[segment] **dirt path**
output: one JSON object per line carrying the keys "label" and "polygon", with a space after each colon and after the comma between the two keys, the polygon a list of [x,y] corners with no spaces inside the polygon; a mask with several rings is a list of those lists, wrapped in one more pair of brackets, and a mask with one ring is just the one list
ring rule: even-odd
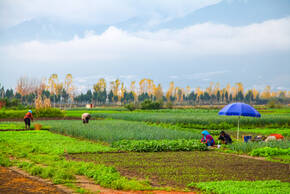
{"label": "dirt path", "polygon": [[25,176],[11,169],[4,167],[0,167],[0,193],[12,194],[19,193],[27,194],[36,193],[52,193],[56,194],[67,193],[69,193],[53,185],[40,181],[31,178],[27,176]]}
{"label": "dirt path", "polygon": [[[37,177],[31,176],[25,172],[19,169],[14,167],[8,168],[0,166],[0,193],[15,194],[15,193],[28,194],[51,194],[75,193],[74,191],[64,186],[60,185],[54,185],[48,181]],[[76,185],[89,191],[89,193],[108,194],[170,194],[194,194],[194,192],[185,192],[173,191],[169,192],[165,191],[125,191],[115,190],[107,188],[104,188],[100,186],[95,184],[94,181],[87,178],[83,176],[77,176]]]}

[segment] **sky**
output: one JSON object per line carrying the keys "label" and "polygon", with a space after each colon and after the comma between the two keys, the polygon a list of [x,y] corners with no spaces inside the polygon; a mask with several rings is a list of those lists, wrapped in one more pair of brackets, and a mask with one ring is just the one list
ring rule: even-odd
{"label": "sky", "polygon": [[119,78],[129,87],[130,81],[138,81],[143,78],[153,79],[156,84],[161,83],[164,89],[168,88],[170,82],[174,81],[176,86],[194,88],[198,87],[205,88],[212,82],[219,82],[223,88],[228,82],[232,85],[238,82],[242,82],[245,88],[255,88],[262,91],[269,84],[273,90],[290,90],[290,0],[137,0],[0,0],[0,83],[7,88],[15,88],[18,79],[23,76],[34,78],[48,77],[56,72],[62,80],[69,73],[73,74],[74,82],[80,92],[90,88],[101,78],[105,78],[108,82]]}

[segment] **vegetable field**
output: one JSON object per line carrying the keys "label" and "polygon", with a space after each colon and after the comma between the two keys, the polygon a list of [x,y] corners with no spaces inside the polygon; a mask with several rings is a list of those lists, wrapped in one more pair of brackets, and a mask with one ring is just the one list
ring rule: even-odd
{"label": "vegetable field", "polygon": [[[130,112],[122,108],[102,108],[88,111],[81,109],[75,109],[64,111],[60,111],[63,115],[55,120],[36,119],[32,124],[30,131],[26,131],[22,117],[17,121],[8,121],[0,122],[0,165],[6,167],[14,166],[27,172],[31,175],[50,180],[55,184],[62,184],[80,193],[91,193],[79,185],[79,177],[85,177],[94,181],[97,185],[116,190],[125,190],[153,192],[164,191],[190,191],[204,193],[289,193],[290,183],[290,155],[289,126],[290,112],[286,110],[281,111],[275,110],[270,111],[266,110],[261,119],[253,118],[241,118],[241,135],[268,135],[274,133],[279,133],[285,136],[284,141],[270,142],[253,142],[245,143],[232,137],[234,141],[232,145],[221,145],[220,150],[215,147],[208,147],[200,142],[202,130],[207,129],[216,141],[221,130],[231,134],[236,133],[237,117],[217,116],[218,109],[167,109],[155,111],[141,110]],[[92,118],[88,124],[83,124],[79,116],[86,111],[92,113]],[[42,124],[42,130],[38,131],[34,130],[34,124]],[[62,120],[62,116],[71,120]],[[251,185],[251,189],[247,189],[247,185]]]}
{"label": "vegetable field", "polygon": [[[102,110],[98,111],[96,110],[91,112],[92,116],[96,118],[106,118],[126,120],[133,121],[141,121],[155,123],[165,123],[174,124],[178,125],[182,127],[204,129],[202,128],[217,129],[227,129],[236,128],[237,124],[237,117],[221,116],[218,115],[218,110],[196,109],[179,109],[175,110],[167,109],[162,110],[150,111],[136,111],[132,112],[128,111],[106,111]],[[264,127],[273,128],[289,128],[290,124],[290,111],[286,111],[286,112],[274,114],[264,114],[261,118],[241,117],[240,123],[242,128],[266,128]],[[68,116],[76,116],[76,113],[73,111],[69,111],[65,114]]]}

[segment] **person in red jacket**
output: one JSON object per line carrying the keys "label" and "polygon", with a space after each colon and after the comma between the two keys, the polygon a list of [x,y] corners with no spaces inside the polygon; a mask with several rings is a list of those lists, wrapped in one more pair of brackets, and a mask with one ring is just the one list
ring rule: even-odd
{"label": "person in red jacket", "polygon": [[33,111],[29,110],[24,117],[25,127],[26,130],[28,126],[28,129],[30,129],[30,124],[32,120],[33,122],[33,117],[32,112]]}

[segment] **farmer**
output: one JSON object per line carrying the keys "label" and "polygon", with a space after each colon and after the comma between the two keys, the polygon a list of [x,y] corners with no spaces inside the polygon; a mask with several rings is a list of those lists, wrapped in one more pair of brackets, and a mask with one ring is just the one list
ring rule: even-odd
{"label": "farmer", "polygon": [[213,138],[208,131],[204,130],[203,132],[202,130],[203,139],[202,137],[201,142],[206,144],[208,146],[212,146],[216,143],[215,142]]}
{"label": "farmer", "polygon": [[222,141],[222,143],[227,144],[231,144],[232,142],[232,140],[229,134],[228,134],[223,131],[221,131],[220,134],[219,138],[217,139]]}
{"label": "farmer", "polygon": [[28,125],[28,129],[30,129],[30,125],[31,121],[33,121],[32,111],[30,110],[29,110],[24,117],[25,127],[26,130]]}
{"label": "farmer", "polygon": [[83,113],[82,115],[82,119],[84,124],[87,123],[89,123],[89,118],[90,120],[91,116],[89,113]]}
{"label": "farmer", "polygon": [[270,141],[282,140],[285,138],[280,134],[271,134],[271,135],[267,137],[265,141],[267,142]]}

